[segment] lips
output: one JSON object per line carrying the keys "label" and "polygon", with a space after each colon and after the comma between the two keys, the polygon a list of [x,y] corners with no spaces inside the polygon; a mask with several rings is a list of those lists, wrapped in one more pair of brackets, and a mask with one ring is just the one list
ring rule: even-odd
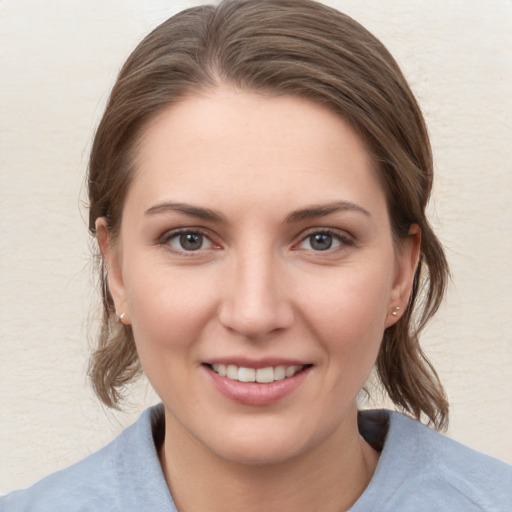
{"label": "lips", "polygon": [[297,361],[270,361],[256,363],[238,360],[240,361],[219,361],[204,363],[202,366],[214,387],[222,395],[232,401],[249,406],[266,406],[279,403],[298,389],[306,379],[313,367],[313,364],[301,364]]}

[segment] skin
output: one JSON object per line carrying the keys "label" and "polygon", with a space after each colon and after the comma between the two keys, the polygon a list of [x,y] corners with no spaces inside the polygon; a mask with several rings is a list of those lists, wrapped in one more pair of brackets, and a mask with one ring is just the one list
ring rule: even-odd
{"label": "skin", "polygon": [[[375,362],[385,328],[400,318],[391,314],[395,307],[406,308],[418,257],[420,239],[417,226],[399,248],[394,245],[384,193],[364,143],[341,117],[318,105],[297,97],[272,97],[221,87],[190,97],[160,113],[143,132],[136,160],[136,173],[124,205],[120,235],[115,242],[109,239],[104,219],[97,220],[98,240],[109,270],[109,283],[118,314],[125,312],[124,323],[131,324],[143,369],[166,407],[166,436],[160,455],[164,473],[180,511],[305,510],[337,511],[349,508],[363,492],[375,470],[379,455],[358,435],[356,399]],[[283,398],[267,405],[244,405],[226,397],[214,387],[206,361],[254,361],[291,359],[312,365],[300,385]],[[176,230],[199,233],[199,249],[186,251]],[[329,249],[319,251],[312,234],[333,242]],[[330,212],[311,208],[330,205]],[[216,214],[205,219],[205,209]]]}

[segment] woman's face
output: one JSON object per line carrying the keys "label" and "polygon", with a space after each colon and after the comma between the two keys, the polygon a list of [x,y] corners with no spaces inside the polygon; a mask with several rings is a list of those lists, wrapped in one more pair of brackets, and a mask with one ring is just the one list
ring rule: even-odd
{"label": "woman's face", "polygon": [[126,312],[125,322],[131,324],[143,369],[165,406],[169,428],[217,456],[240,462],[265,463],[292,458],[355,430],[356,397],[375,362],[384,329],[399,317],[392,316],[393,307],[406,305],[417,258],[418,236],[413,236],[400,249],[394,248],[385,197],[362,141],[342,118],[318,105],[296,97],[270,97],[223,87],[201,95],[191,96],[160,114],[146,129],[137,154],[136,173],[125,201],[120,236],[115,245],[107,247],[104,229],[100,229],[100,243],[107,258],[111,289],[118,313]]}

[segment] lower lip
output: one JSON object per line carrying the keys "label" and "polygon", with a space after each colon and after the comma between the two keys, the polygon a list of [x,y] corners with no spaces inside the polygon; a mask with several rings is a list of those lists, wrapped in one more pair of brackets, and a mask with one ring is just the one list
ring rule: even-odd
{"label": "lower lip", "polygon": [[261,406],[273,404],[292,394],[304,381],[312,367],[307,367],[293,376],[279,381],[275,381],[271,383],[242,382],[229,379],[220,375],[215,372],[207,365],[202,365],[217,390],[223,395],[231,400],[245,405],[256,406]]}

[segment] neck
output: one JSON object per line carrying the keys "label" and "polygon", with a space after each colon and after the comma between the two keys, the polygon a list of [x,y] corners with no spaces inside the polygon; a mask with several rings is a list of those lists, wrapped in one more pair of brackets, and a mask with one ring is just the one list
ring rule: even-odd
{"label": "neck", "polygon": [[166,430],[165,441],[160,452],[160,458],[165,476],[179,512],[229,512],[243,510],[247,512],[264,510],[268,512],[287,510],[338,512],[349,509],[364,491],[373,476],[378,460],[378,453],[365,442],[358,432],[356,414],[348,423],[351,427],[335,432],[320,445],[292,459],[276,463],[252,465],[234,462],[218,456],[201,444],[192,436],[166,411]]}

